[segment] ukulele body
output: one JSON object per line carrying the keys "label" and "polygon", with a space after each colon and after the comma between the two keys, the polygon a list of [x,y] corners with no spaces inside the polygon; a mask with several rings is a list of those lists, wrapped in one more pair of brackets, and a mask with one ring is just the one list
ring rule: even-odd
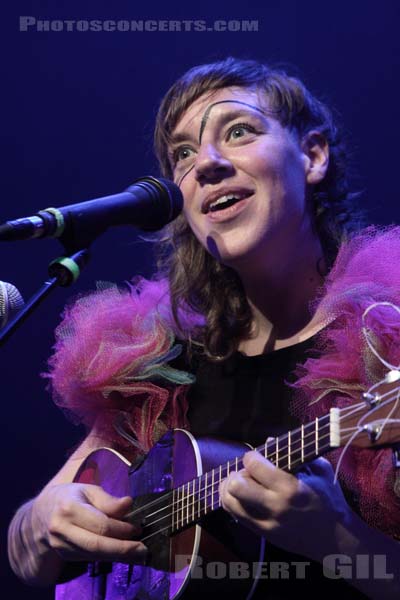
{"label": "ukulele body", "polygon": [[[193,524],[198,500],[173,515],[172,491],[208,471],[243,454],[248,449],[244,444],[233,443],[207,438],[197,440],[185,430],[177,429],[167,432],[151,450],[142,463],[136,468],[114,450],[104,449],[95,451],[84,461],[75,478],[76,482],[97,484],[114,496],[132,495],[134,505],[134,520],[144,526],[143,542],[151,551],[146,565],[115,563],[77,563],[65,571],[65,581],[56,586],[56,600],[171,600],[181,597],[198,599],[223,593],[230,594],[232,598],[250,598],[256,585],[257,564],[263,562],[264,544],[261,538],[233,520],[221,507],[202,516],[198,524]],[[176,532],[170,531],[171,522],[180,526]]]}

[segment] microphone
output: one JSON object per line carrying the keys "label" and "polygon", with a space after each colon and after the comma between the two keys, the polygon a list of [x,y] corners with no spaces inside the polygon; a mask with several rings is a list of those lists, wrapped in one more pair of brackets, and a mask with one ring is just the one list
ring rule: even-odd
{"label": "microphone", "polygon": [[20,293],[17,288],[13,285],[9,283],[0,281],[0,329],[5,326],[13,312],[17,312],[19,310],[24,306],[24,302],[22,297]]}
{"label": "microphone", "polygon": [[84,247],[91,243],[109,227],[128,224],[147,231],[155,231],[160,229],[177,217],[183,208],[183,196],[178,186],[171,181],[162,178],[144,177],[137,180],[124,192],[57,208],[48,208],[40,211],[33,216],[10,221],[0,226],[0,241],[11,241],[37,238],[54,237],[59,238],[69,249],[76,249]]}

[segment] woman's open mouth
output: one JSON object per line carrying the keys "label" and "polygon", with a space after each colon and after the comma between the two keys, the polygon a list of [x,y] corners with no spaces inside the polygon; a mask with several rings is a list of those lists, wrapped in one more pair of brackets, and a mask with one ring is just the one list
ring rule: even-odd
{"label": "woman's open mouth", "polygon": [[234,217],[244,210],[254,192],[246,192],[248,193],[238,194],[233,193],[222,196],[213,202],[209,204],[206,214],[208,219],[214,222],[218,222],[230,219],[230,218]]}

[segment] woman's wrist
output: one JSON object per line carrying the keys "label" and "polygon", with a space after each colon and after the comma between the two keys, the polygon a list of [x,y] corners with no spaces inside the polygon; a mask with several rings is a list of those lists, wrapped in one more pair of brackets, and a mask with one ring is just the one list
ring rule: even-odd
{"label": "woman's wrist", "polygon": [[46,542],[44,534],[40,525],[40,520],[35,512],[35,503],[38,499],[33,499],[19,508],[10,525],[8,535],[8,551],[10,564],[16,575],[31,585],[44,586],[54,584],[58,577],[63,565],[63,561],[51,547]]}

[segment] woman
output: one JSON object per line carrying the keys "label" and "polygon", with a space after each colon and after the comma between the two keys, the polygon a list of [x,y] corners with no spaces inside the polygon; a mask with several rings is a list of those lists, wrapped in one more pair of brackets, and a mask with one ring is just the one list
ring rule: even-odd
{"label": "woman", "polygon": [[[102,393],[101,409],[88,410],[93,398],[84,386],[85,408],[60,374],[80,369],[84,355],[75,352],[73,340],[61,336],[51,378],[61,403],[92,428],[86,440],[39,496],[18,511],[10,528],[10,559],[15,571],[28,582],[43,584],[54,583],[60,575],[65,561],[84,560],[142,561],[147,551],[142,543],[130,539],[138,532],[122,519],[130,507],[130,498],[115,499],[95,486],[70,483],[79,464],[89,451],[112,441],[117,448],[123,446],[123,441],[111,433],[109,415],[122,410],[141,450],[146,450],[165,428],[188,422],[194,434],[218,435],[257,444],[294,426],[299,420],[291,413],[292,392],[283,382],[293,378],[294,368],[306,359],[314,336],[337,318],[329,293],[318,305],[318,292],[341,244],[357,224],[346,180],[344,147],[327,108],[315,99],[298,80],[253,61],[228,60],[190,70],[169,90],[160,108],[155,131],[156,149],[164,175],[173,178],[184,194],[184,214],[169,228],[160,244],[161,273],[169,281],[139,285],[140,300],[134,295],[135,309],[141,317],[143,340],[166,339],[166,344],[142,346],[140,352],[167,360],[176,355],[167,329],[187,341],[189,365],[184,366],[196,373],[197,381],[185,397],[187,379],[171,369],[165,387],[170,395],[158,396],[151,380],[147,391],[157,410],[150,411],[128,398],[135,398],[135,382],[110,384],[111,370],[95,390]],[[367,524],[369,515],[361,519],[345,500],[328,462],[320,458],[296,477],[277,468],[255,451],[245,455],[243,471],[229,475],[220,488],[224,510],[274,545],[277,559],[293,560],[292,552],[322,564],[326,555],[345,555],[355,561],[357,555],[376,554],[387,556],[387,571],[396,578],[358,577],[352,572],[351,585],[372,597],[394,597],[399,590],[398,545],[389,534],[400,536],[389,521],[384,534]],[[132,320],[132,297],[116,303],[112,292],[97,296],[99,304],[81,305],[68,314],[78,336],[94,330],[91,349],[98,359],[100,315],[108,315],[108,329],[113,331],[125,319]],[[312,389],[312,370],[302,371],[303,390]],[[363,497],[363,488],[357,485],[345,495]],[[118,305],[112,318],[101,302]],[[303,419],[312,414],[298,403],[297,408]],[[294,590],[279,592],[282,582],[270,593],[284,596]],[[393,473],[385,453],[384,474]],[[393,507],[399,499],[392,493],[386,505]],[[105,359],[98,371],[108,370]],[[170,381],[184,385],[173,388]],[[26,559],[17,565],[18,555]],[[149,330],[158,335],[145,337]]]}

